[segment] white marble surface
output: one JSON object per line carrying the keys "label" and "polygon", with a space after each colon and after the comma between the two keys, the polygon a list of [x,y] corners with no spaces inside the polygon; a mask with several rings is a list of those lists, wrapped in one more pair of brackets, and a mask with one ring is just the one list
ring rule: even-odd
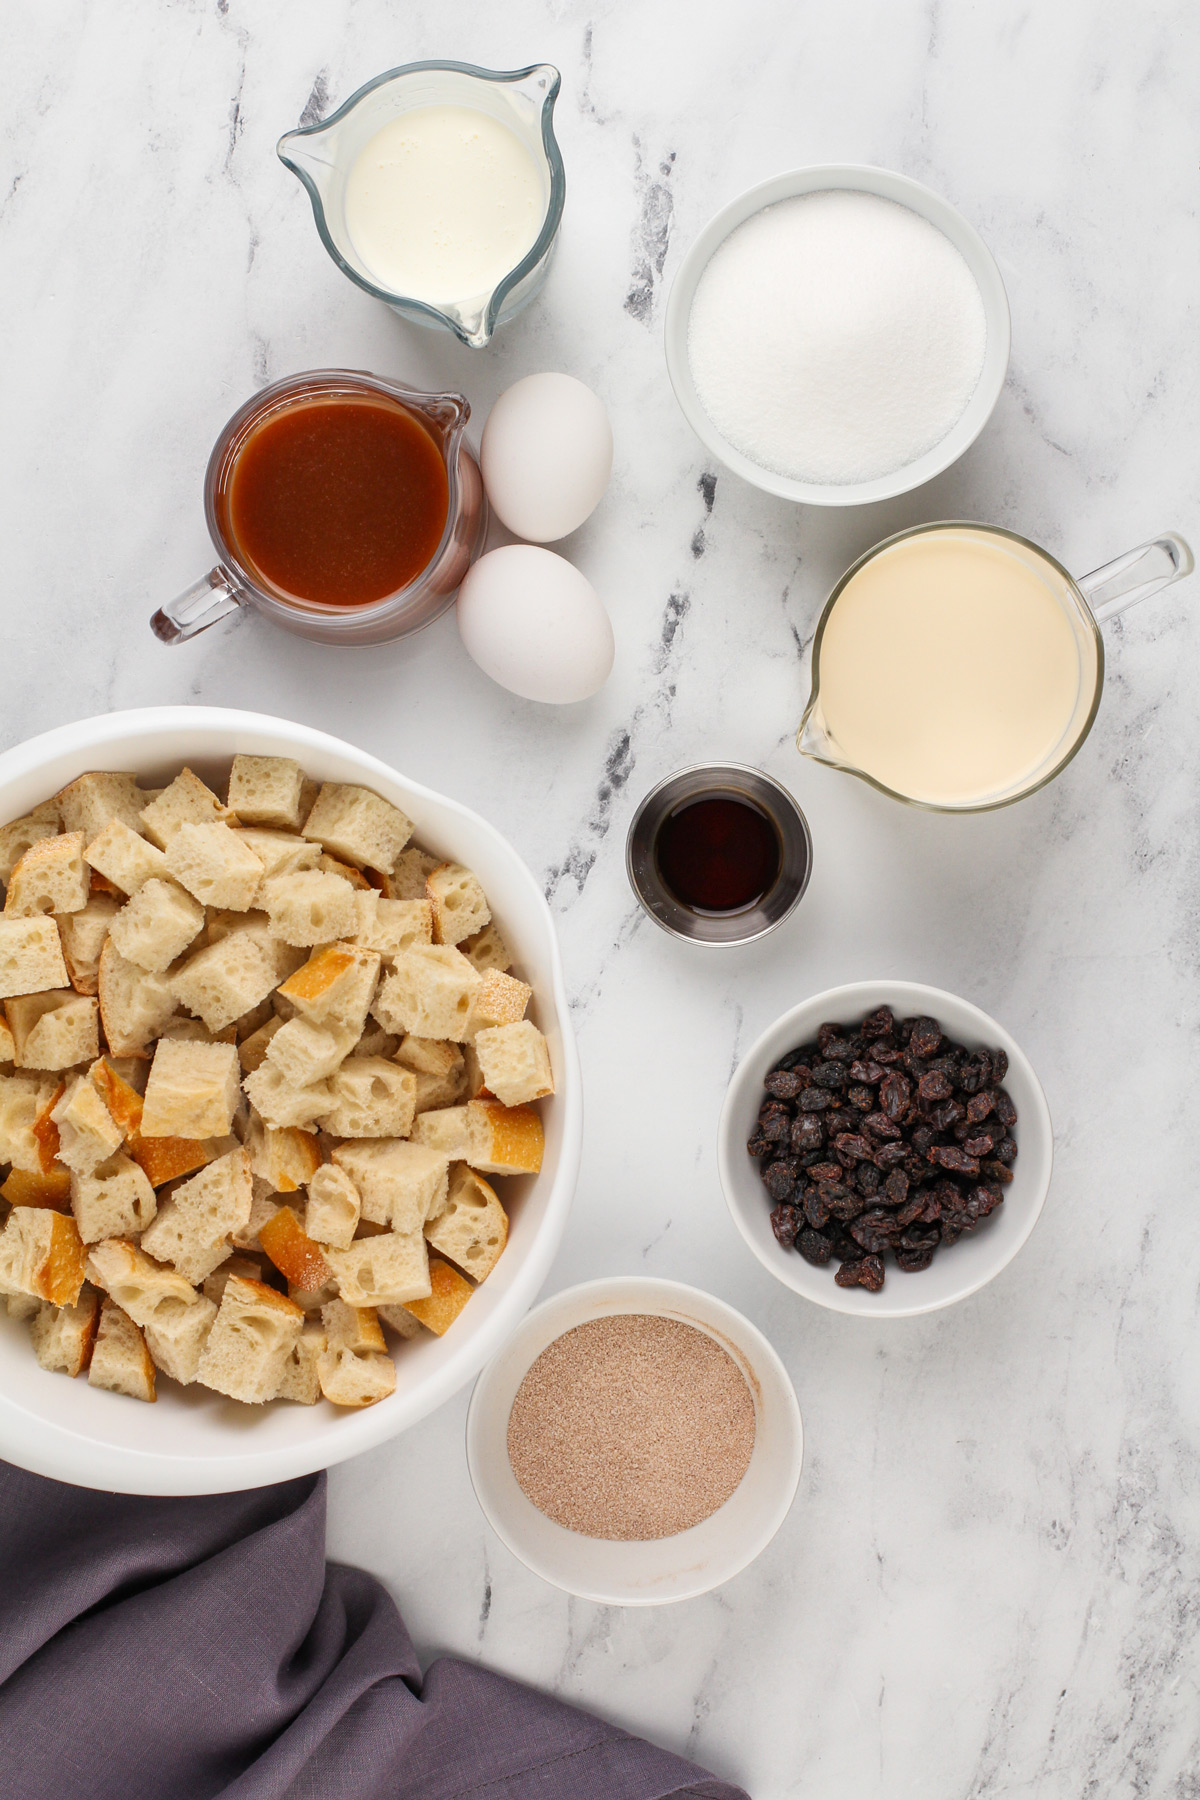
{"label": "white marble surface", "polygon": [[[96,710],[180,699],[253,706],[337,731],[491,815],[545,881],[561,931],[588,1085],[584,1176],[552,1286],[616,1270],[647,1270],[710,1286],[768,1330],[793,1372],[807,1424],[809,1457],[793,1515],[759,1563],[707,1600],[627,1614],[573,1602],[524,1571],[486,1530],[468,1487],[462,1443],[465,1396],[396,1444],[334,1473],[330,1548],[387,1579],[422,1650],[479,1657],[689,1753],[765,1800],[1195,1795],[1199,1789],[1200,1464],[1194,1115],[1200,981],[1196,581],[1110,628],[1108,694],[1089,744],[1053,789],[998,816],[920,817],[797,757],[791,741],[803,698],[796,651],[849,558],[898,524],[956,514],[1015,526],[1082,571],[1167,525],[1195,532],[1197,14],[1178,0],[1148,9],[1109,0],[951,6],[940,0],[853,0],[853,4],[482,0],[50,0],[7,10],[0,214],[4,743]],[[214,432],[257,383],[331,362],[464,387],[478,414],[518,374],[561,367],[594,384],[612,408],[618,460],[607,500],[568,548],[606,597],[619,639],[614,678],[593,703],[559,712],[528,707],[490,686],[463,655],[452,618],[380,653],[324,653],[244,619],[175,651],[150,639],[147,613],[207,566],[199,481]],[[1001,262],[1014,310],[1012,376],[990,428],[957,469],[903,501],[844,514],[794,510],[719,474],[706,506],[704,455],[672,402],[660,348],[664,293],[686,244],[717,205],[780,167],[841,158],[882,162],[930,182],[975,221]],[[967,994],[1008,1024],[1040,1070],[1057,1126],[1057,1170],[1043,1221],[1023,1255],[991,1288],[956,1310],[883,1328],[805,1308],[754,1263],[727,1221],[714,1167],[715,1116],[738,1050],[794,998],[874,971],[923,978]],[[558,117],[570,186],[560,254],[542,300],[482,356],[404,326],[342,279],[319,247],[305,198],[272,154],[276,135],[396,62],[441,54],[503,67],[550,58],[565,76]],[[816,836],[815,878],[801,912],[760,948],[708,956],[667,941],[635,911],[622,870],[623,835],[636,798],[669,769],[708,756],[759,761],[795,789]]]}

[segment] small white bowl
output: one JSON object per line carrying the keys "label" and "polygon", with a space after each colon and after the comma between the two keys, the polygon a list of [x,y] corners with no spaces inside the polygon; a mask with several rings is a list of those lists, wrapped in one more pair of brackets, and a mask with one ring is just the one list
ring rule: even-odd
{"label": "small white bowl", "polygon": [[341,740],[296,723],[252,713],[189,705],[113,713],[66,725],[0,754],[0,822],[18,817],[87,769],[132,770],[150,782],[169,780],[186,761],[204,778],[226,773],[234,752],[295,757],[313,778],[366,785],[404,809],[431,850],[476,869],[522,972],[534,987],[536,1017],[548,1040],[557,1093],[543,1107],[547,1146],[540,1175],[505,1182],[502,1195],[512,1218],[508,1245],[495,1270],[445,1336],[424,1335],[397,1348],[397,1390],[384,1401],[356,1412],[319,1404],[245,1407],[205,1389],[162,1382],[156,1404],[147,1405],[40,1368],[33,1355],[27,1327],[0,1314],[0,1455],[28,1470],[78,1485],[132,1493],[177,1495],[235,1491],[295,1477],[356,1455],[409,1428],[462,1388],[511,1332],[542,1286],[564,1230],[579,1167],[582,1130],[581,1079],[552,917],[537,882],[499,831],[468,809],[409,780],[372,756]]}
{"label": "small white bowl", "polygon": [[[947,1307],[978,1291],[1004,1269],[1028,1240],[1044,1204],[1052,1171],[1053,1131],[1045,1095],[1029,1061],[1008,1032],[978,1008],[953,994],[915,982],[867,981],[830,989],[792,1008],[767,1029],[746,1054],[729,1084],[719,1123],[718,1167],[725,1198],[735,1224],[757,1258],[777,1279],[808,1300],[832,1310],[878,1319],[915,1316]],[[853,1024],[884,1003],[899,1016],[927,1015],[937,1019],[946,1035],[972,1048],[1004,1048],[1010,1061],[1004,1085],[1016,1105],[1018,1153],[1002,1205],[975,1231],[939,1251],[928,1270],[904,1274],[887,1258],[885,1286],[879,1293],[836,1287],[834,1264],[819,1269],[776,1241],[769,1220],[773,1206],[746,1145],[764,1097],[762,1079],[782,1056],[812,1038],[824,1021]]]}
{"label": "small white bowl", "polygon": [[[1003,389],[1009,361],[1011,329],[1007,295],[996,262],[977,232],[947,201],[918,181],[891,171],[866,165],[814,165],[778,175],[744,192],[710,219],[686,254],[673,281],[665,316],[666,361],[672,386],[690,425],[709,450],[732,471],[760,489],[797,502],[822,506],[847,506],[877,502],[910,491],[943,471],[966,451],[983,429]],[[801,482],[757,464],[722,437],[704,409],[695,388],[688,355],[688,327],[697,284],[718,246],[740,225],[767,206],[805,194],[832,190],[862,191],[900,204],[931,222],[960,251],[978,286],[986,314],[987,338],[984,363],[974,395],[946,437],[914,461],[871,481],[837,485]]]}
{"label": "small white bowl", "polygon": [[[574,1286],[533,1310],[476,1382],[467,1417],[466,1444],[469,1472],[480,1506],[497,1535],[530,1570],[568,1593],[602,1604],[646,1607],[700,1596],[739,1573],[768,1545],[788,1513],[798,1486],[804,1445],[801,1418],[792,1384],[776,1351],[748,1320],[714,1296],[683,1284],[646,1277],[612,1277]],[[518,1486],[507,1455],[507,1429],[513,1399],[528,1370],[543,1350],[565,1332],[592,1319],[630,1313],[649,1313],[685,1322],[715,1339],[737,1361],[755,1401],[756,1441],[747,1473],[729,1500],[705,1521],[675,1536],[643,1542],[620,1542],[590,1538],[560,1526],[538,1510]]]}

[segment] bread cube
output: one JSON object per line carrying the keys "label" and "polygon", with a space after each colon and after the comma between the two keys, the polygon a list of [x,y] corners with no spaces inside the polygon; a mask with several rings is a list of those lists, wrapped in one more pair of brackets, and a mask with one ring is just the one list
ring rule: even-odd
{"label": "bread cube", "polygon": [[281,1017],[272,1014],[271,1018],[257,1030],[238,1044],[238,1055],[243,1071],[247,1074],[253,1073],[260,1067],[265,1059],[267,1049],[273,1037],[285,1022]]}
{"label": "bread cube", "polygon": [[206,913],[208,921],[205,936],[210,946],[234,937],[245,937],[259,944],[273,964],[277,983],[285,980],[306,961],[305,949],[288,946],[273,934],[268,913],[257,908],[246,912],[209,908]]}
{"label": "bread cube", "polygon": [[493,920],[482,929],[460,942],[459,947],[481,975],[493,970],[505,973],[511,969],[512,957],[508,946]]}
{"label": "bread cube", "polygon": [[327,1349],[318,1358],[318,1373],[322,1395],[336,1405],[349,1408],[361,1408],[387,1398],[395,1391],[396,1380],[395,1366],[390,1356],[380,1351],[359,1353],[346,1349],[334,1351]]}
{"label": "bread cube", "polygon": [[465,1074],[463,1050],[455,1043],[419,1037],[409,1033],[402,1040],[395,1053],[394,1059],[399,1065],[412,1071],[416,1084],[414,1108],[415,1113],[452,1106],[464,1097]]}
{"label": "bread cube", "polygon": [[112,919],[109,929],[111,939],[119,953],[127,960],[154,973],[163,973],[197,936],[205,922],[204,907],[174,881],[152,878],[143,884]]}
{"label": "bread cube", "polygon": [[289,1297],[310,1319],[319,1314],[323,1306],[339,1296],[336,1278],[331,1278],[329,1282],[324,1284],[317,1290],[309,1292],[295,1287],[289,1287]]}
{"label": "bread cube", "polygon": [[351,1305],[364,1307],[422,1298],[430,1292],[427,1251],[420,1227],[412,1231],[401,1233],[393,1231],[358,1239],[345,1251],[330,1247],[325,1255],[336,1276],[341,1297]]}
{"label": "bread cube", "polygon": [[118,899],[107,894],[93,893],[82,910],[63,916],[58,920],[62,952],[71,985],[79,993],[92,996],[98,995],[98,977],[100,957],[112,923],[120,904]]}
{"label": "bread cube", "polygon": [[85,1283],[75,1304],[67,1307],[56,1307],[44,1302],[39,1303],[29,1324],[36,1360],[45,1369],[64,1373],[73,1378],[85,1371],[91,1359],[100,1313],[100,1294]]}
{"label": "bread cube", "polygon": [[320,1399],[319,1360],[327,1346],[326,1333],[321,1325],[306,1321],[287,1359],[275,1398],[292,1400],[301,1404],[316,1404]]}
{"label": "bread cube", "polygon": [[361,1199],[355,1183],[344,1169],[332,1162],[321,1165],[312,1175],[308,1184],[304,1228],[307,1235],[316,1242],[338,1248],[348,1248],[353,1240],[361,1212]]}
{"label": "bread cube", "polygon": [[412,822],[397,808],[369,789],[348,784],[324,783],[303,827],[303,835],[320,843],[325,850],[350,863],[380,871],[390,871],[412,832]]}
{"label": "bread cube", "polygon": [[355,893],[357,925],[353,938],[355,944],[377,952],[388,962],[414,946],[432,943],[432,907],[427,899],[402,900],[386,898],[369,888]]}
{"label": "bread cube", "polygon": [[174,1310],[161,1308],[155,1318],[144,1327],[145,1343],[156,1366],[164,1373],[185,1386],[196,1382],[201,1357],[217,1315],[217,1304],[206,1296],[198,1295],[192,1303]]}
{"label": "bread cube", "polygon": [[15,1040],[5,1018],[0,1011],[0,1066],[4,1066],[5,1072],[10,1072],[15,1059]]}
{"label": "bread cube", "polygon": [[226,1283],[220,1306],[200,1359],[198,1381],[220,1393],[249,1404],[261,1404],[275,1396],[305,1320],[303,1310],[274,1289],[256,1281],[233,1277]]}
{"label": "bread cube", "polygon": [[166,849],[167,869],[171,876],[205,905],[236,911],[246,911],[251,907],[263,878],[263,865],[250,847],[224,823],[184,823],[174,832]]}
{"label": "bread cube", "polygon": [[463,1045],[463,1087],[462,1100],[469,1100],[486,1095],[486,1086],[483,1079],[477,1052],[473,1042]]}
{"label": "bread cube", "polygon": [[272,932],[286,944],[304,947],[350,938],[356,925],[355,889],[336,874],[315,870],[276,876],[263,880],[260,901],[270,919]]}
{"label": "bread cube", "polygon": [[402,851],[385,881],[384,893],[395,900],[427,900],[426,884],[429,874],[438,866],[440,859],[412,846]]}
{"label": "bread cube", "polygon": [[61,1070],[82,1062],[92,1062],[99,1054],[99,1008],[97,999],[77,994],[68,987],[57,990],[8,999],[6,1008],[8,1023],[14,1039],[16,1065],[21,1068]]}
{"label": "bread cube", "polygon": [[479,1031],[518,1022],[523,1018],[533,991],[528,985],[514,977],[496,970],[489,970],[482,976],[480,984],[473,997],[470,1019],[472,1038],[476,1037]]}
{"label": "bread cube", "polygon": [[430,1245],[478,1282],[482,1282],[495,1266],[506,1244],[508,1228],[507,1216],[494,1190],[473,1169],[459,1162],[451,1170],[447,1198],[440,1212],[424,1226],[425,1235]]}
{"label": "bread cube", "polygon": [[317,858],[316,868],[338,876],[349,883],[356,893],[376,891],[358,867],[322,851]]}
{"label": "bread cube", "polygon": [[340,1299],[336,1299],[321,1308],[321,1323],[326,1335],[328,1348],[332,1350],[348,1349],[355,1352],[382,1351],[386,1345],[375,1309],[371,1307],[356,1307]]}
{"label": "bread cube", "polygon": [[438,1336],[443,1336],[459,1315],[474,1291],[473,1284],[448,1263],[431,1256],[429,1264],[431,1292],[428,1297],[409,1302],[406,1308],[419,1323]]}
{"label": "bread cube", "polygon": [[554,1084],[547,1044],[543,1035],[528,1019],[519,1022],[481,1030],[476,1034],[475,1047],[483,1079],[489,1091],[506,1107],[514,1107],[553,1094]]}
{"label": "bread cube", "polygon": [[125,1154],[118,1153],[85,1174],[73,1173],[71,1179],[71,1206],[82,1242],[89,1245],[111,1238],[129,1238],[143,1232],[155,1217],[157,1206],[154,1189],[143,1170]]}
{"label": "bread cube", "polygon": [[0,1000],[66,987],[68,981],[67,967],[63,958],[58,924],[52,916],[19,917],[0,916]]}
{"label": "bread cube", "polygon": [[386,1029],[399,1035],[412,1034],[424,1037],[462,1041],[473,1036],[472,1005],[483,979],[460,952],[451,946],[418,946],[396,957],[393,972],[384,979],[374,1000],[373,1015]]}
{"label": "bread cube", "polygon": [[177,1003],[171,988],[163,977],[145,971],[122,957],[111,940],[105,942],[100,959],[98,978],[100,1018],[108,1048],[116,1056],[142,1056],[176,1013]]}
{"label": "bread cube", "polygon": [[296,1088],[308,1087],[324,1081],[337,1070],[357,1041],[357,1032],[332,1025],[317,1024],[301,1016],[287,1021],[267,1045],[265,1066],[273,1067]]}
{"label": "bread cube", "polygon": [[32,814],[16,819],[0,828],[0,879],[7,883],[15,866],[30,847],[41,839],[55,836],[59,829],[57,807],[53,804],[47,812],[37,808]]}
{"label": "bread cube", "polygon": [[64,833],[82,832],[88,845],[113,821],[123,822],[136,831],[140,825],[140,811],[146,805],[147,795],[140,789],[135,774],[115,771],[91,771],[82,775],[59,792],[55,797]]}
{"label": "bread cube", "polygon": [[156,1401],[155,1368],[141,1330],[124,1311],[109,1298],[105,1298],[101,1306],[98,1328],[89,1366],[88,1379],[91,1385],[148,1402]]}
{"label": "bread cube", "polygon": [[489,923],[491,915],[486,897],[476,876],[462,864],[443,861],[427,876],[426,891],[432,907],[434,938],[437,943],[455,944],[481,930]]}
{"label": "bread cube", "polygon": [[230,933],[194,952],[169,978],[170,991],[175,1000],[200,1018],[210,1032],[222,1032],[270,993],[279,979],[274,958],[255,931]]}
{"label": "bread cube", "polygon": [[10,1162],[15,1169],[33,1174],[45,1174],[43,1148],[38,1123],[55,1104],[58,1096],[56,1084],[36,1076],[15,1074],[11,1076],[0,1075],[0,1162]]}
{"label": "bread cube", "polygon": [[240,1067],[234,1045],[178,1042],[164,1039],[157,1044],[145,1095],[140,1130],[144,1138],[180,1136],[191,1140],[222,1136],[231,1130],[234,1113],[240,1101]]}
{"label": "bread cube", "polygon": [[324,1130],[337,1137],[348,1138],[406,1137],[413,1127],[416,1081],[413,1073],[384,1058],[350,1055],[329,1079],[334,1102],[331,1110],[318,1121]]}
{"label": "bread cube", "polygon": [[529,1106],[506,1108],[497,1101],[476,1099],[466,1104],[468,1142],[465,1160],[476,1170],[492,1174],[536,1173],[540,1170],[544,1149],[544,1130],[540,1115]]}
{"label": "bread cube", "polygon": [[264,878],[317,868],[321,853],[320,846],[291,833],[252,827],[247,829],[235,828],[235,836],[256,855],[262,865]]}
{"label": "bread cube", "polygon": [[[417,1318],[403,1304],[385,1304],[376,1309],[378,1318],[402,1339],[410,1340],[421,1335],[422,1327]],[[430,1264],[432,1282],[433,1261]]]}
{"label": "bread cube", "polygon": [[259,1233],[259,1241],[268,1258],[292,1286],[307,1292],[316,1291],[332,1279],[332,1271],[320,1247],[303,1229],[295,1212],[287,1205],[279,1207],[271,1219],[262,1226]]}
{"label": "bread cube", "polygon": [[263,1264],[250,1255],[241,1255],[234,1253],[202,1282],[202,1294],[218,1307],[228,1280],[235,1276],[259,1282],[263,1279]]}
{"label": "bread cube", "polygon": [[112,820],[86,848],[84,860],[117,889],[129,895],[134,894],[148,879],[165,877],[167,871],[165,854],[122,820]]}
{"label": "bread cube", "polygon": [[[280,1202],[264,1193],[264,1185],[257,1177],[252,1177],[252,1197],[249,1217],[245,1225],[233,1233],[233,1244],[237,1250],[261,1252],[259,1235],[262,1229],[279,1210]],[[256,1272],[256,1278],[262,1278],[261,1266]]]}
{"label": "bread cube", "polygon": [[403,1139],[383,1139],[344,1143],[333,1147],[332,1164],[349,1176],[360,1198],[361,1216],[366,1221],[405,1233],[420,1229],[425,1220],[443,1204],[447,1189],[448,1159],[435,1150]]}
{"label": "bread cube", "polygon": [[49,1208],[13,1206],[0,1237],[0,1291],[28,1293],[57,1306],[72,1306],[77,1302],[85,1273],[85,1253],[74,1218]]}
{"label": "bread cube", "polygon": [[249,1222],[252,1197],[250,1162],[246,1150],[239,1149],[221,1157],[183,1183],[159,1208],[157,1217],[141,1237],[145,1253],[176,1268],[190,1283],[197,1284],[230,1254],[230,1237]]}
{"label": "bread cube", "polygon": [[90,1175],[120,1149],[126,1134],[113,1118],[92,1081],[86,1078],[77,1078],[68,1087],[50,1114],[59,1131],[58,1158],[67,1169],[79,1175]]}
{"label": "bread cube", "polygon": [[243,1083],[243,1090],[253,1106],[267,1124],[275,1128],[309,1125],[328,1110],[332,1102],[332,1095],[328,1083],[323,1081],[306,1086],[293,1084],[279,1068],[265,1060],[257,1070],[246,1077]]}
{"label": "bread cube", "polygon": [[4,904],[4,915],[15,917],[77,913],[87,904],[90,886],[90,872],[83,860],[84,837],[81,831],[58,836],[41,838],[29,847],[11,872]]}
{"label": "bread cube", "polygon": [[142,828],[152,843],[165,850],[180,828],[186,824],[209,824],[236,820],[236,815],[186,766],[182,771],[156,799],[142,809],[140,816]]}
{"label": "bread cube", "polygon": [[279,993],[293,1004],[301,1015],[319,1023],[327,1023],[352,1032],[356,1041],[362,1031],[378,980],[381,960],[379,953],[348,943],[335,943],[319,949],[279,987]]}
{"label": "bread cube", "polygon": [[192,1284],[173,1269],[162,1267],[136,1246],[119,1239],[108,1239],[91,1246],[87,1255],[86,1269],[88,1280],[107,1293],[138,1325],[166,1324],[200,1299]]}
{"label": "bread cube", "polygon": [[302,821],[300,809],[304,782],[303,773],[298,762],[282,757],[238,754],[233,757],[228,789],[228,804],[244,825],[260,825],[297,832]]}
{"label": "bread cube", "polygon": [[428,1147],[449,1160],[465,1158],[469,1147],[468,1107],[464,1104],[451,1107],[431,1109],[416,1116],[412,1130],[412,1142]]}
{"label": "bread cube", "polygon": [[259,1117],[252,1117],[246,1132],[245,1146],[250,1156],[252,1174],[269,1183],[271,1193],[294,1193],[305,1187],[323,1162],[320,1146],[315,1134],[296,1128],[279,1129],[268,1126]]}
{"label": "bread cube", "polygon": [[56,1164],[47,1172],[33,1172],[13,1167],[0,1187],[0,1196],[11,1206],[46,1207],[62,1212],[70,1211],[71,1172]]}
{"label": "bread cube", "polygon": [[[143,1105],[142,1094],[148,1074],[148,1064],[142,1059],[115,1059],[108,1055],[97,1060],[88,1071],[88,1075],[113,1119],[127,1137],[135,1136],[140,1125]],[[129,1077],[135,1073],[140,1077],[140,1089]]]}

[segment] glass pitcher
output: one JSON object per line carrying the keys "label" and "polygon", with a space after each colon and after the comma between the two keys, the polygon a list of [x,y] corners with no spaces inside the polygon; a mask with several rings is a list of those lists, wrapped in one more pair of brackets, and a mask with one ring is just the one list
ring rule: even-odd
{"label": "glass pitcher", "polygon": [[[838,582],[825,605],[814,636],[811,653],[811,689],[796,741],[801,754],[854,775],[893,798],[929,811],[979,812],[1010,804],[1044,787],[1071,761],[1089,733],[1099,708],[1104,676],[1103,622],[1193,571],[1191,548],[1178,534],[1167,532],[1081,578],[1074,578],[1044,548],[1004,529],[955,520],[914,527],[884,540],[861,556]],[[942,721],[925,721],[899,667],[890,665],[878,643],[860,635],[865,661],[872,663],[871,688],[875,704],[883,688],[895,710],[886,716],[862,705],[862,695],[845,700],[853,686],[854,636],[844,628],[835,654],[841,691],[843,739],[859,730],[862,743],[871,743],[873,756],[851,755],[828,716],[830,697],[822,693],[823,659],[834,611],[853,579],[886,553],[940,534],[957,534],[957,539],[995,548],[1039,578],[1056,601],[1067,630],[1057,627],[1063,674],[1075,683],[1061,688],[1068,701],[1056,716],[1062,723],[1035,758],[1007,780],[951,798],[908,792],[886,780],[887,743],[902,747],[893,764],[902,768],[927,726],[934,738]],[[1047,657],[1028,665],[1030,681],[1045,681]],[[1018,714],[1025,697],[1017,680],[1012,690]],[[995,632],[985,645],[983,655],[993,654],[998,646]],[[903,604],[898,592],[887,604]],[[874,760],[874,771],[862,764]]]}
{"label": "glass pitcher", "polygon": [[[276,147],[280,159],[300,180],[309,194],[319,235],[331,258],[352,281],[416,324],[450,330],[468,347],[485,347],[497,327],[526,306],[544,284],[565,201],[565,174],[551,119],[562,78],[554,67],[546,63],[506,73],[457,62],[423,61],[388,70],[361,88],[324,122],[285,133]],[[381,288],[357,251],[347,228],[345,206],[347,179],[361,150],[376,133],[405,111],[436,105],[451,105],[485,113],[507,127],[528,150],[542,178],[544,211],[540,232],[526,256],[489,291],[443,307]]]}

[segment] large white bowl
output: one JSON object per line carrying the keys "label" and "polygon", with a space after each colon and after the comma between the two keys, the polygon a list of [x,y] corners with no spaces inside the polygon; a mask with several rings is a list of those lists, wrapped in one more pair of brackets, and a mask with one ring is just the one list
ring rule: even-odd
{"label": "large white bowl", "polygon": [[157,1403],[148,1406],[41,1369],[33,1358],[27,1327],[0,1316],[0,1455],[32,1471],[84,1486],[147,1494],[192,1494],[246,1489],[327,1467],[387,1440],[433,1411],[467,1383],[512,1331],[543,1283],[562,1235],[578,1173],[582,1130],[581,1080],[557,945],[548,906],[531,874],[498,832],[474,812],[409,780],[354,746],[315,730],[260,714],[198,707],[167,707],[117,713],[60,727],[0,755],[0,822],[19,816],[85,770],[132,770],[151,783],[168,780],[186,761],[201,775],[223,773],[235,752],[292,756],[315,778],[365,784],[404,809],[424,845],[477,871],[520,970],[536,991],[531,1013],[547,1036],[556,1085],[555,1097],[543,1104],[547,1150],[540,1175],[502,1185],[512,1229],[504,1256],[447,1335],[405,1342],[396,1352],[397,1388],[391,1398],[358,1412],[337,1411],[326,1404],[245,1407],[197,1387],[162,1382]]}
{"label": "large white bowl", "polygon": [[[882,980],[861,982],[828,990],[792,1008],[767,1029],[746,1054],[729,1084],[719,1123],[718,1164],[724,1194],[735,1224],[758,1259],[774,1276],[804,1298],[832,1310],[874,1318],[898,1318],[932,1312],[974,1294],[1004,1269],[1027,1241],[1042,1210],[1052,1174],[1053,1130],[1044,1093],[1029,1061],[1009,1033],[979,1008],[950,993],[918,983]],[[762,1079],[784,1054],[811,1039],[824,1021],[852,1024],[885,1003],[899,1016],[927,1015],[936,1018],[947,1035],[971,1048],[1004,1048],[1010,1061],[1004,1085],[1016,1105],[1018,1153],[1003,1204],[975,1231],[939,1251],[928,1270],[907,1274],[886,1258],[886,1283],[879,1293],[836,1287],[834,1264],[819,1269],[776,1241],[769,1221],[772,1204],[746,1145],[764,1097]]]}
{"label": "large white bowl", "polygon": [[[510,1550],[535,1573],[569,1593],[604,1605],[644,1606],[679,1601],[705,1593],[740,1572],[767,1546],[785,1520],[799,1484],[804,1435],[795,1393],[783,1363],[764,1335],[738,1312],[709,1293],[679,1283],[648,1277],[613,1277],[582,1284],[559,1293],[529,1314],[504,1349],[480,1376],[471,1399],[466,1432],[468,1466],[476,1495],[490,1524]],[[685,1322],[719,1342],[741,1369],[755,1402],[755,1444],[749,1465],[738,1488],[716,1512],[692,1528],[665,1538],[638,1542],[595,1539],[562,1527],[535,1507],[517,1483],[507,1455],[508,1420],[517,1390],[536,1357],[562,1334],[592,1319],[630,1313],[649,1313]]]}
{"label": "large white bowl", "polygon": [[[812,505],[845,506],[876,502],[904,493],[932,479],[960,457],[982,431],[1005,384],[1012,331],[1006,293],[997,264],[976,230],[940,195],[909,177],[869,165],[813,165],[778,175],[740,194],[711,219],[688,250],[673,281],[664,320],[667,368],[677,399],[693,429],[715,457],[748,482],[777,496]],[[707,415],[696,391],[688,355],[688,327],[697,284],[717,248],[738,226],[767,206],[805,194],[830,190],[859,190],[901,204],[931,222],[960,251],[978,286],[986,314],[987,336],[984,363],[975,392],[947,436],[909,464],[870,481],[842,484],[805,483],[757,464],[725,439]]]}

